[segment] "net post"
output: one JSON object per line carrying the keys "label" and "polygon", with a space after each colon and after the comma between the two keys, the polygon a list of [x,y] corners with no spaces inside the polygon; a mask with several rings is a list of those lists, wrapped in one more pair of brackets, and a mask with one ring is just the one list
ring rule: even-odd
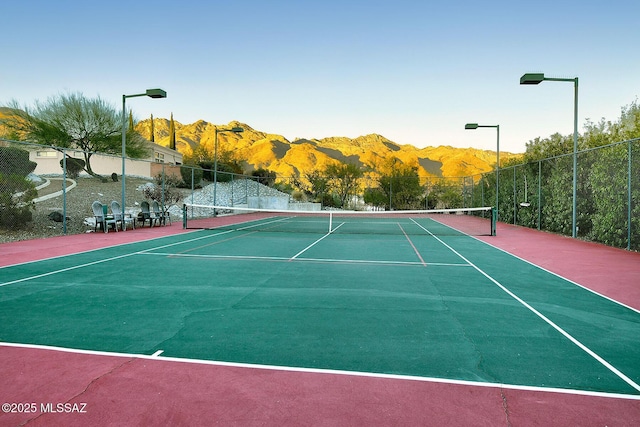
{"label": "net post", "polygon": [[491,210],[491,236],[496,236],[496,231],[497,213],[497,209],[494,207],[492,207]]}
{"label": "net post", "polygon": [[183,229],[187,229],[187,205],[185,204],[183,204]]}

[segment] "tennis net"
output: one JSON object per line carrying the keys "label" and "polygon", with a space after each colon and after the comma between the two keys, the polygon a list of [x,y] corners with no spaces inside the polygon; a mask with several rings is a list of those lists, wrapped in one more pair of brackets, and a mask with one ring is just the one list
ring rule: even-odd
{"label": "tennis net", "polygon": [[360,234],[399,234],[454,235],[495,235],[495,213],[492,207],[430,210],[368,211],[326,210],[277,210],[191,204],[185,204],[183,208],[183,226],[187,229],[205,229],[279,232]]}

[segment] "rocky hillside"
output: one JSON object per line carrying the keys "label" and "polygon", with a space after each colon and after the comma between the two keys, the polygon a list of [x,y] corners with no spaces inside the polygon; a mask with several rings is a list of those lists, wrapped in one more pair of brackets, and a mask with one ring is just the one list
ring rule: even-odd
{"label": "rocky hillside", "polygon": [[[280,176],[294,176],[323,168],[328,164],[335,161],[355,163],[361,165],[378,165],[393,157],[405,163],[419,165],[419,175],[442,177],[468,176],[491,171],[495,163],[496,153],[492,151],[469,148],[463,149],[446,146],[419,148],[409,145],[400,145],[380,135],[372,134],[353,139],[344,137],[334,137],[319,139],[302,139],[291,141],[280,135],[261,132],[244,123],[234,122],[224,125],[217,125],[202,120],[189,124],[184,124],[174,121],[176,132],[176,149],[186,156],[190,155],[199,147],[204,148],[213,154],[214,149],[214,130],[241,126],[245,131],[237,135],[230,132],[218,133],[218,154],[232,153],[233,157],[245,162],[247,170],[262,168],[274,171]],[[155,143],[165,146],[169,146],[169,119],[154,118]],[[143,136],[150,138],[151,120],[147,119],[138,123],[136,128]],[[501,160],[522,155],[501,152]]]}
{"label": "rocky hillside", "polygon": [[[234,122],[224,125],[216,125],[202,120],[189,124],[184,124],[174,121],[176,132],[176,149],[186,156],[190,156],[196,149],[204,149],[210,153],[214,153],[214,129],[226,129],[236,126],[244,127],[244,132],[238,135],[228,132],[218,134],[218,155],[226,153],[244,163],[247,171],[262,168],[275,172],[282,177],[299,176],[305,173],[324,169],[327,164],[337,161],[354,163],[363,166],[374,166],[383,164],[393,157],[406,164],[417,165],[421,177],[453,177],[474,175],[493,170],[496,156],[494,151],[467,148],[463,149],[446,146],[420,148],[410,145],[400,145],[380,135],[370,134],[353,139],[344,137],[334,137],[319,139],[302,139],[290,141],[281,135],[264,133],[244,123]],[[169,120],[164,118],[154,118],[153,125],[156,143],[169,147]],[[136,128],[144,137],[151,139],[151,120],[147,119],[137,123]],[[502,161],[522,155],[501,152]],[[8,110],[0,107],[0,116],[6,115]]]}

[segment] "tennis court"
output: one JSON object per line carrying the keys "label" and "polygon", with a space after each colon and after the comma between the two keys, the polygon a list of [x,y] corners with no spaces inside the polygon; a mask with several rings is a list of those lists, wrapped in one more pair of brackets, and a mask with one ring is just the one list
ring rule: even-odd
{"label": "tennis court", "polygon": [[289,217],[248,218],[230,227],[193,231],[4,267],[0,284],[0,342],[159,359],[291,371],[472,384],[603,396],[639,402],[640,394],[640,312],[502,250],[475,238],[430,218],[368,218],[365,224],[334,220],[341,233],[309,231],[308,224],[318,219]]}

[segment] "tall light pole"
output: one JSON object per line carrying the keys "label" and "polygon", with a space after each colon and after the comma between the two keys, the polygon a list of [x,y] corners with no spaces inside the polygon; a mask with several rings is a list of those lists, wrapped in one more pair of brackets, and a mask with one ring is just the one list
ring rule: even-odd
{"label": "tall light pole", "polygon": [[500,149],[500,132],[499,125],[480,125],[476,123],[468,123],[464,126],[466,130],[474,130],[478,128],[496,128],[497,132],[497,138],[496,161],[496,219],[498,218],[499,206],[498,204],[499,200],[499,171]]}
{"label": "tall light pole", "polygon": [[549,81],[574,82],[574,119],[573,142],[573,183],[572,206],[572,237],[575,238],[577,233],[576,209],[577,201],[577,149],[578,127],[578,77],[572,78],[555,78],[545,77],[543,73],[527,73],[520,77],[520,85],[536,85],[546,80]]}
{"label": "tall light pole", "polygon": [[122,205],[121,208],[124,215],[125,209],[125,168],[126,146],[126,99],[135,97],[148,96],[152,98],[166,98],[167,95],[165,91],[161,89],[147,89],[145,93],[130,95],[123,95],[122,98],[122,178],[121,176],[122,184],[122,197],[121,201]]}
{"label": "tall light pole", "polygon": [[[230,129],[221,129],[215,128],[214,133],[214,188],[213,203],[216,207],[217,176],[217,161],[218,155],[217,157],[218,141],[218,133],[231,132],[238,134],[243,132],[245,130],[241,127],[234,127]],[[215,208],[214,209],[214,216],[215,214]]]}

